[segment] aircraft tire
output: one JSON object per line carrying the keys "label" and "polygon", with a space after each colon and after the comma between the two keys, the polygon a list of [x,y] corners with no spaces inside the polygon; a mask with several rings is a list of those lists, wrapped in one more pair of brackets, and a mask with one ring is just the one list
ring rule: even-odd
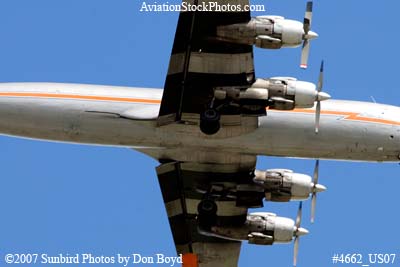
{"label": "aircraft tire", "polygon": [[200,116],[200,128],[203,133],[208,135],[212,135],[217,133],[219,131],[220,127],[220,115],[218,111],[214,109],[210,108],[211,109],[206,109]]}

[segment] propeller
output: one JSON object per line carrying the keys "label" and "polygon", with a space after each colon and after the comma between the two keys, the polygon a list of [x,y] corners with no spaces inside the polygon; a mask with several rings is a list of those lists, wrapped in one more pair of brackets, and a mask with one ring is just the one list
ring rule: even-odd
{"label": "propeller", "polygon": [[313,3],[314,2],[311,1],[307,2],[307,4],[306,11],[303,24],[304,34],[303,40],[304,39],[302,50],[300,67],[304,69],[306,69],[308,65],[308,60],[310,49],[310,41],[318,37],[318,34],[310,30],[311,28]]}
{"label": "propeller", "polygon": [[317,90],[316,99],[317,102],[315,116],[315,133],[318,134],[319,130],[320,121],[321,105],[321,101],[327,100],[331,98],[332,97],[328,94],[324,92],[322,92],[324,77],[324,61],[321,62],[319,78],[317,86]]}
{"label": "propeller", "polygon": [[311,223],[314,223],[315,216],[316,202],[317,193],[322,192],[326,190],[326,187],[322,185],[318,184],[319,170],[319,160],[317,160],[315,165],[313,179],[312,195],[311,206]]}
{"label": "propeller", "polygon": [[300,227],[301,223],[302,211],[302,202],[300,202],[298,211],[295,223],[295,229],[294,234],[295,238],[294,245],[294,251],[293,266],[296,267],[297,263],[297,259],[299,247],[299,237],[305,235],[309,233],[307,229]]}

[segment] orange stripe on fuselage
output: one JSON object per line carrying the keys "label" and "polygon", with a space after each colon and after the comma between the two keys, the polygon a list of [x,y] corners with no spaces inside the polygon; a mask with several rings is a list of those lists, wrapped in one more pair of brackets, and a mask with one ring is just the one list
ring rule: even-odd
{"label": "orange stripe on fuselage", "polygon": [[[322,116],[323,115],[332,115],[341,116],[345,117],[342,119],[346,120],[377,123],[400,126],[400,122],[396,121],[382,119],[378,118],[366,117],[362,116],[358,113],[352,112],[334,111],[330,110],[321,111]],[[289,112],[300,113],[311,114],[315,114],[315,110],[311,109],[293,109],[295,110],[283,111],[277,111],[280,112]]]}
{"label": "orange stripe on fuselage", "polygon": [[[129,98],[125,97],[100,96],[90,95],[61,94],[55,93],[26,92],[0,92],[0,96],[9,97],[20,97],[43,98],[66,99],[88,100],[91,101],[101,101],[124,102],[132,103],[155,104],[159,104],[162,102],[157,99]],[[383,124],[400,126],[400,122],[396,121],[360,116],[360,113],[338,111],[326,110],[321,112],[322,115],[330,115],[343,116],[345,120],[367,122]],[[285,111],[277,110],[270,110],[276,112],[303,113],[304,114],[315,114],[315,110],[311,109],[296,109],[292,110]]]}
{"label": "orange stripe on fuselage", "polygon": [[85,95],[64,94],[50,93],[28,93],[8,92],[0,92],[0,96],[13,97],[28,97],[49,98],[68,99],[89,100],[104,101],[127,102],[136,103],[159,104],[162,102],[156,99],[146,99],[136,98],[114,97],[103,96]]}

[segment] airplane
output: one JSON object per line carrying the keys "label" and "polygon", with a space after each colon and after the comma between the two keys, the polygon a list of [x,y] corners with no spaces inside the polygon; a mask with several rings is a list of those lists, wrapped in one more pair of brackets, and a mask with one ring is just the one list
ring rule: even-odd
{"label": "airplane", "polygon": [[[400,111],[397,107],[368,103],[333,100],[327,100],[328,95],[322,93],[322,77],[318,86],[287,77],[280,77],[256,80],[253,76],[249,88],[240,84],[240,94],[235,104],[246,112],[266,112],[267,116],[258,113],[244,114],[219,114],[218,127],[207,132],[209,125],[201,128],[201,113],[186,112],[184,106],[181,113],[175,113],[173,122],[165,121],[165,113],[159,113],[163,107],[164,97],[170,87],[159,90],[155,89],[89,85],[44,83],[7,83],[0,85],[1,133],[15,136],[68,142],[132,147],[157,159],[161,164],[157,169],[160,183],[178,251],[193,252],[198,255],[201,266],[219,266],[223,263],[216,261],[223,258],[225,266],[236,266],[241,239],[256,244],[271,244],[275,242],[289,242],[308,232],[301,227],[301,205],[296,221],[269,213],[257,213],[247,214],[247,207],[260,207],[264,198],[273,201],[306,200],[311,194],[314,201],[317,192],[324,191],[324,187],[318,184],[318,160],[316,165],[314,178],[283,169],[255,170],[255,159],[256,155],[371,161],[398,161],[400,148],[395,139],[399,123],[396,115]],[[292,86],[310,93],[305,104],[287,95],[273,95],[275,86],[286,89]],[[231,84],[228,91],[223,86],[213,87],[217,101],[224,101],[234,88]],[[248,89],[262,93],[268,92],[268,98],[255,101]],[[304,150],[305,143],[312,139],[315,147]],[[194,232],[183,233],[178,230],[194,227]],[[266,227],[260,231],[253,228],[260,225]],[[216,39],[225,45],[231,41]],[[264,109],[256,108],[262,102]],[[236,105],[227,108],[229,113]]]}

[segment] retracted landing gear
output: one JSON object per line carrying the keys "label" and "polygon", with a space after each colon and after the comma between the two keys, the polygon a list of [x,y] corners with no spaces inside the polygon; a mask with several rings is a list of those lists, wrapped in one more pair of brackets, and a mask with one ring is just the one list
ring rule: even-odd
{"label": "retracted landing gear", "polygon": [[198,208],[198,221],[200,228],[201,228],[205,230],[210,230],[212,226],[216,225],[217,217],[217,207],[216,202],[210,199],[206,199],[201,201],[198,205],[197,210]]}
{"label": "retracted landing gear", "polygon": [[208,135],[212,135],[218,132],[220,128],[220,114],[216,109],[212,108],[207,108],[200,116],[200,128],[203,133]]}

